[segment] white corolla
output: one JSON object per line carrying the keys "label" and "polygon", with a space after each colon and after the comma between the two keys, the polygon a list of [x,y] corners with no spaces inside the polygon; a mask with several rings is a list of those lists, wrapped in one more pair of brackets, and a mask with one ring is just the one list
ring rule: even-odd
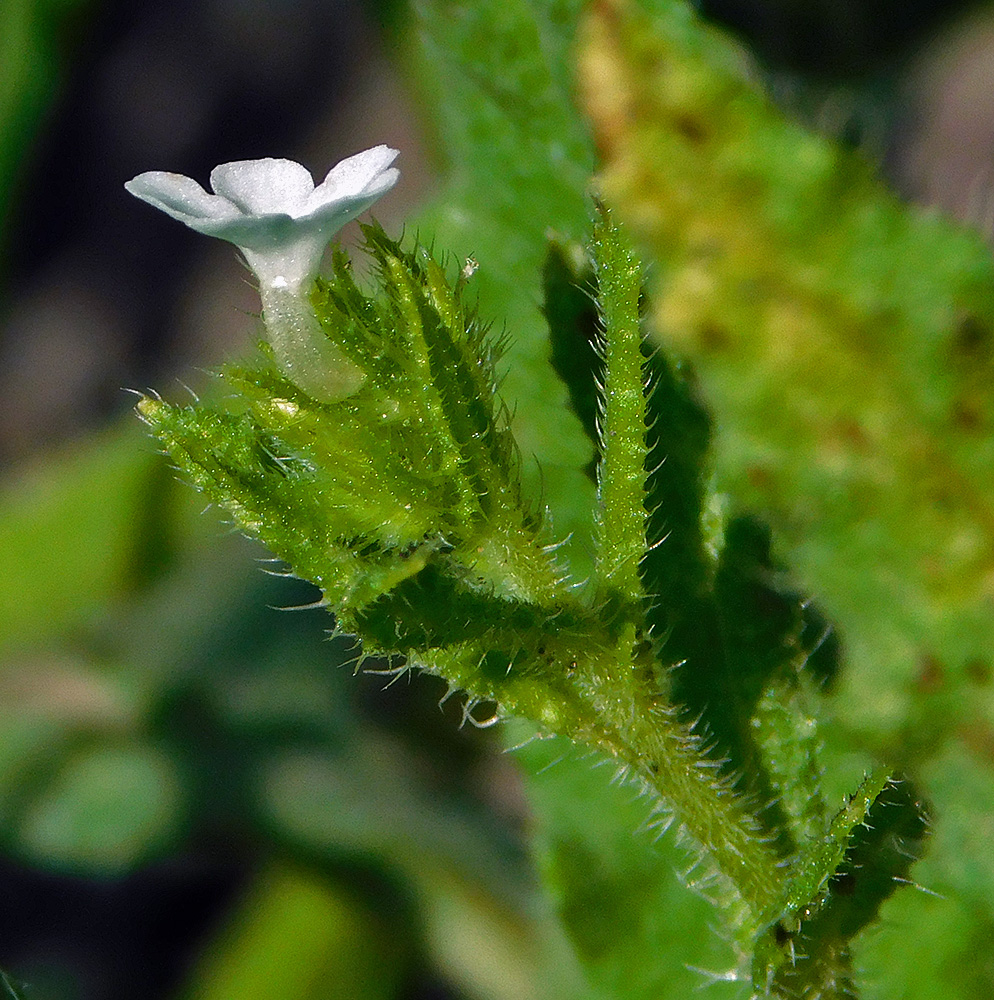
{"label": "white corolla", "polygon": [[395,185],[400,172],[391,165],[399,152],[382,144],[339,162],[316,187],[308,170],[294,161],[270,158],[229,162],[215,167],[210,176],[211,194],[194,180],[183,175],[161,171],[145,172],[124,184],[129,192],[197,231],[238,245],[259,280],[264,319],[277,362],[296,384],[321,402],[331,402],[354,393],[365,377],[324,333],[307,300],[326,245],[340,228],[368,208]]}

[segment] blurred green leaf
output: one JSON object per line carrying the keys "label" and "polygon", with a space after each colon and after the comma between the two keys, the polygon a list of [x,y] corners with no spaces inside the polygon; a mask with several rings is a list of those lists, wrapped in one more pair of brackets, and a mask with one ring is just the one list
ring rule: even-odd
{"label": "blurred green leaf", "polygon": [[988,996],[994,976],[994,926],[987,906],[973,904],[941,895],[927,888],[917,886],[893,895],[883,907],[880,921],[856,943],[855,964],[862,972],[864,1000],[907,1000],[920,997],[939,998],[943,1000],[972,1000]]}
{"label": "blurred green leaf", "polygon": [[350,892],[315,873],[273,865],[259,876],[220,935],[203,953],[191,981],[193,985],[182,995],[190,1000],[243,1000],[284,997],[298,1000],[388,1000],[397,996],[407,958],[403,941],[392,940],[387,926]]}
{"label": "blurred green leaf", "polygon": [[74,442],[57,453],[40,456],[0,487],[0,560],[5,570],[0,576],[0,654],[37,645],[96,619],[112,602],[128,597],[137,583],[161,570],[163,531],[167,530],[169,501],[164,499],[171,474],[132,417],[87,441]]}
{"label": "blurred green leaf", "polygon": [[781,555],[842,631],[852,669],[843,673],[840,714],[872,740],[895,732],[913,709],[915,672],[934,659],[950,686],[964,687],[971,664],[994,662],[990,555],[994,548],[994,395],[994,261],[979,237],[933,214],[902,205],[859,156],[805,131],[784,116],[748,77],[746,55],[677,0],[657,0],[651,16],[640,5],[618,1],[600,5],[588,23],[583,64],[587,102],[605,158],[604,188],[659,261],[654,319],[669,349],[695,363],[716,422],[715,465],[717,487],[771,522]]}
{"label": "blurred green leaf", "polygon": [[488,833],[466,803],[459,803],[418,781],[417,772],[406,766],[402,750],[383,739],[375,742],[357,732],[351,737],[349,758],[343,759],[327,752],[288,750],[266,764],[260,776],[260,804],[266,823],[278,825],[283,837],[304,847],[360,854],[372,852],[410,877],[429,878],[431,872],[455,871],[468,881],[481,880],[494,887],[495,899],[503,896],[508,904],[522,904],[520,877],[512,862],[516,847],[500,829]]}
{"label": "blurred green leaf", "polygon": [[417,894],[428,940],[444,970],[475,992],[508,1000],[523,1000],[538,995],[549,999],[574,996],[578,975],[569,954],[564,954],[555,926],[535,903],[530,883],[525,879],[518,845],[509,840],[508,833],[473,806],[428,783],[389,739],[354,733],[348,758],[313,750],[284,751],[262,766],[259,806],[266,824],[296,848],[347,857],[380,859],[390,876],[403,875],[404,884]]}
{"label": "blurred green leaf", "polygon": [[89,748],[66,760],[54,778],[24,810],[17,829],[20,850],[32,859],[82,873],[119,874],[170,846],[184,818],[183,790],[172,761],[159,751],[138,745],[106,745]]}

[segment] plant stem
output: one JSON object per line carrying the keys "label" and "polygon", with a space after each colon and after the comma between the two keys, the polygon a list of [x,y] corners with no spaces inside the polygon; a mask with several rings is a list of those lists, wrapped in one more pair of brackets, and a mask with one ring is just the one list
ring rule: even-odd
{"label": "plant stem", "polygon": [[640,606],[645,598],[638,567],[646,551],[645,470],[647,451],[645,419],[646,411],[639,304],[641,285],[641,263],[621,233],[613,226],[608,209],[600,206],[594,237],[595,261],[604,335],[605,372],[600,426],[602,459],[598,471],[597,549],[598,555],[598,584],[604,596],[616,595],[632,606]]}
{"label": "plant stem", "polygon": [[622,232],[612,222],[608,209],[601,207],[596,227],[594,245],[604,336],[605,372],[601,427],[602,459],[599,469],[598,552],[598,589],[602,601],[620,600],[612,665],[594,654],[577,671],[604,723],[599,743],[656,791],[748,907],[750,929],[756,930],[779,899],[781,879],[775,853],[762,836],[761,827],[728,784],[717,776],[717,762],[703,753],[702,741],[678,720],[676,711],[659,690],[653,645],[646,641],[644,616],[646,596],[638,568],[646,550],[646,391],[639,304],[642,282],[641,262]]}

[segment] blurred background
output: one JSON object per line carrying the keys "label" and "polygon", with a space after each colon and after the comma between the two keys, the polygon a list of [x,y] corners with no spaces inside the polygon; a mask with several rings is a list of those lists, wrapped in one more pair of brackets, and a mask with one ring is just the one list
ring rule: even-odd
{"label": "blurred background", "polygon": [[[249,347],[257,335],[257,296],[232,247],[197,235],[125,195],[123,181],[146,169],[166,169],[205,180],[219,161],[272,155],[298,159],[319,175],[344,156],[384,141],[401,150],[402,182],[376,209],[387,229],[397,230],[437,188],[444,168],[432,144],[433,121],[408,58],[417,15],[400,0],[128,0],[0,0],[0,910],[0,965],[30,1000],[263,997],[275,981],[287,997],[526,998],[559,947],[527,856],[528,811],[513,763],[501,750],[506,734],[459,729],[460,709],[431,678],[353,676],[349,643],[329,639],[323,610],[280,611],[316,599],[308,585],[260,573],[261,551],[227,530],[172,474],[130,415],[129,386],[175,393],[205,384],[203,370]],[[748,39],[777,98],[812,125],[865,149],[905,195],[994,232],[994,5],[944,0],[707,0],[704,10]]]}

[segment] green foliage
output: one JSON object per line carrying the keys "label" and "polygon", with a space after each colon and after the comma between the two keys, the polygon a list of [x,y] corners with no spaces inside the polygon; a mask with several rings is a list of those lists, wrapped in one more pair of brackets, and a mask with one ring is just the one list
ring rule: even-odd
{"label": "green foliage", "polygon": [[[530,774],[529,799],[538,817],[534,848],[540,871],[588,977],[590,997],[644,1000],[692,995],[701,988],[705,970],[725,970],[733,964],[733,950],[712,931],[714,911],[701,894],[686,889],[696,876],[687,870],[688,856],[667,837],[650,836],[646,829],[650,805],[628,785],[608,781],[604,766],[597,766],[589,753],[561,739],[530,740],[527,725],[511,723],[511,737],[525,742],[514,754]],[[711,982],[708,992],[718,1000],[739,996],[742,990],[737,982]]]}
{"label": "green foliage", "polygon": [[[642,267],[631,246],[601,208],[591,249],[602,329],[589,378],[599,385],[595,578],[579,591],[544,539],[540,519],[524,504],[505,410],[494,395],[494,344],[463,300],[467,272],[447,278],[443,265],[417,244],[407,251],[375,225],[364,229],[379,288],[360,290],[343,253],[336,253],[331,279],[319,282],[311,302],[328,336],[366,376],[359,391],[338,402],[317,402],[273,367],[229,369],[222,377],[238,392],[220,405],[173,406],[147,397],[137,407],[186,474],[293,569],[319,585],[341,628],[363,641],[363,656],[375,654],[438,674],[465,694],[467,720],[482,701],[606,753],[656,799],[656,812],[672,811],[697,853],[695,883],[725,907],[742,961],[755,948],[753,984],[785,998],[816,988],[838,996],[848,979],[848,938],[874,915],[886,892],[871,891],[840,904],[848,849],[870,868],[886,846],[854,839],[853,830],[869,818],[888,780],[870,780],[829,823],[818,789],[811,720],[803,716],[801,612],[768,619],[759,636],[777,653],[771,664],[761,659],[739,686],[747,694],[714,714],[715,745],[707,747],[668,696],[672,648],[666,632],[667,596],[655,593],[654,553],[666,545],[649,516],[666,492],[657,468],[665,450],[665,422],[671,411],[703,420],[699,404],[646,345],[640,312]],[[768,542],[739,529],[734,546],[700,543],[669,552],[687,558],[686,578],[710,582],[710,592],[695,594],[726,624],[723,653],[733,662],[758,639],[743,623],[757,612],[749,573],[768,559]],[[602,961],[605,947],[589,938],[586,907],[568,902],[579,870],[561,867],[570,853],[556,844],[551,868],[564,889],[564,916],[583,953]],[[674,474],[693,482],[702,522],[711,501],[705,488],[704,448],[698,468],[687,459]],[[553,299],[563,285],[552,281],[546,311],[557,318],[557,338],[568,337],[564,318],[580,314]],[[809,947],[799,986],[792,947],[798,933]],[[909,800],[894,811],[913,827],[918,808]],[[733,766],[751,777],[735,789]],[[713,753],[732,748],[732,768]],[[573,368],[573,398],[583,398]],[[805,798],[786,793],[801,782]],[[681,669],[708,669],[693,660]]]}
{"label": "green foliage", "polygon": [[110,874],[129,869],[145,857],[157,853],[176,835],[173,826],[184,817],[178,779],[173,764],[164,754],[139,746],[101,746],[73,757],[22,814],[18,836],[30,856],[47,858],[65,868],[85,871],[98,870]]}
{"label": "green foliage", "polygon": [[[118,427],[95,437],[90,450],[73,449],[40,462],[4,484],[0,497],[4,516],[0,523],[0,550],[4,555],[5,572],[0,577],[0,649],[9,655],[36,642],[39,628],[68,630],[77,627],[110,601],[122,597],[162,571],[170,525],[163,523],[155,530],[155,513],[161,510],[156,501],[167,477],[153,452],[129,426]],[[107,495],[104,502],[94,503],[93,496]]]}
{"label": "green foliage", "polygon": [[[664,637],[667,661],[680,665],[670,677],[659,677],[688,721],[702,718],[712,743],[711,756],[728,778],[737,777],[758,800],[770,802],[762,818],[772,836],[783,838],[780,849],[789,854],[796,846],[786,824],[785,808],[810,836],[824,819],[821,800],[802,791],[818,781],[817,742],[813,729],[806,734],[796,729],[810,691],[799,667],[825,668],[826,654],[811,664],[812,646],[825,640],[825,624],[814,633],[817,609],[780,583],[771,558],[768,529],[742,515],[724,524],[720,499],[709,485],[710,420],[686,367],[673,364],[643,341],[643,364],[648,382],[644,466],[647,551],[638,565],[646,593],[653,596],[645,611],[653,633]],[[597,279],[580,264],[576,252],[553,243],[546,264],[546,313],[550,318],[553,364],[569,386],[571,403],[596,445],[595,406],[590,404],[591,388],[604,380],[603,359],[588,343],[596,316],[592,298]],[[796,748],[796,758],[788,761],[789,748]]]}
{"label": "green foliage", "polygon": [[[942,823],[964,815],[982,823],[988,807],[927,761],[941,755],[972,771],[976,743],[960,744],[954,733],[988,733],[991,716],[986,664],[990,663],[990,368],[986,342],[991,313],[994,268],[980,240],[935,216],[901,206],[860,157],[800,130],[758,92],[743,53],[677,3],[659,2],[649,14],[632,3],[599,4],[586,25],[582,63],[585,99],[604,158],[603,192],[631,222],[660,265],[653,286],[655,327],[671,351],[694,362],[703,393],[717,416],[714,467],[717,486],[735,502],[731,512],[756,509],[775,526],[775,557],[759,552],[757,568],[789,564],[840,628],[850,668],[842,671],[820,648],[817,666],[840,678],[835,748],[848,736],[903,764],[927,789]],[[944,870],[954,866],[940,844],[922,872]],[[810,649],[819,632],[816,618],[799,633]],[[769,600],[783,585],[766,590],[768,623],[777,616]],[[759,635],[758,654],[776,648]]]}
{"label": "green foliage", "polygon": [[[623,234],[601,215],[591,237],[584,193],[595,157],[572,100],[571,48],[579,1],[482,0],[471,5],[416,3],[417,29],[405,31],[446,172],[442,196],[399,243],[367,227],[376,281],[359,284],[341,251],[311,301],[330,338],[369,377],[359,393],[320,405],[267,361],[226,369],[201,403],[181,408],[147,397],[140,408],[187,477],[299,575],[317,582],[339,628],[364,642],[314,645],[261,606],[284,595],[244,579],[245,550],[187,515],[165,468],[124,435],[51,461],[0,496],[3,579],[0,814],[7,853],[65,871],[118,874],[208,835],[261,853],[261,874],[195,974],[190,996],[321,994],[347,978],[355,995],[394,996],[425,953],[470,995],[682,999],[711,976],[713,996],[824,997],[984,996],[992,989],[992,952],[990,604],[984,586],[989,541],[989,260],[973,239],[898,205],[860,160],[796,129],[754,90],[743,53],[673,0],[654,0],[651,16],[618,2],[595,5],[583,48],[587,101],[605,167],[601,192],[651,253],[647,276]],[[364,719],[343,661],[399,672],[413,665],[444,677],[433,698],[463,690],[465,722],[520,715],[507,731],[527,774],[535,855],[568,944],[536,902],[513,838],[466,791],[482,781],[456,761],[466,744],[416,749]],[[419,770],[424,755],[435,770],[465,774],[466,788],[442,791]],[[927,822],[917,787],[934,803],[935,837],[922,861]],[[319,636],[321,620],[305,613],[301,630]],[[482,265],[472,278],[459,265],[470,254]],[[878,759],[913,775],[892,781]],[[372,881],[386,904],[354,890]],[[496,339],[477,314],[505,324]],[[942,895],[895,888],[916,881]]]}
{"label": "green foliage", "polygon": [[980,239],[931,214],[903,207],[862,160],[788,121],[741,72],[745,59],[727,40],[695,21],[681,3],[659,3],[655,19],[631,3],[601,4],[588,23],[584,66],[587,100],[605,159],[603,184],[661,262],[654,315],[661,339],[697,366],[708,401],[721,416],[715,463],[720,488],[772,521],[782,555],[842,629],[852,661],[874,664],[873,689],[846,675],[848,723],[878,734],[892,732],[909,710],[912,694],[902,680],[934,657],[953,686],[966,688],[970,667],[992,659],[990,574],[992,470],[991,332],[994,321],[994,265]]}
{"label": "green foliage", "polygon": [[[510,999],[499,970],[479,958],[478,940],[502,955],[517,955],[522,997],[542,978],[570,980],[543,953],[555,947],[555,927],[533,908],[523,851],[481,798],[471,777],[489,743],[478,736],[471,750],[452,724],[436,725],[436,703],[445,690],[429,688],[404,706],[437,734],[433,742],[371,722],[362,706],[385,699],[382,678],[357,678],[335,667],[351,656],[347,644],[324,642],[321,611],[286,614],[270,607],[312,599],[299,585],[263,576],[253,564],[254,550],[203,513],[130,415],[126,424],[63,452],[50,454],[7,483],[0,501],[0,560],[16,571],[20,598],[5,600],[0,621],[0,732],[0,821],[4,856],[21,866],[111,887],[149,863],[188,866],[187,855],[218,841],[235,864],[305,857],[312,893],[332,895],[341,925],[366,933],[371,907],[398,913],[396,925],[374,928],[371,950],[386,938],[403,943],[389,967],[404,980],[418,966],[442,967],[471,994],[483,990]],[[314,929],[312,953],[301,947],[294,975],[302,980],[358,958],[349,934],[327,937],[328,923]],[[53,958],[44,969],[11,968],[13,985],[26,980],[37,998],[62,1000],[67,987],[50,985],[58,971]],[[256,943],[281,939],[286,915],[271,908],[250,917],[261,890],[244,903]],[[191,992],[221,982],[248,955],[235,947],[223,969],[205,964],[192,973]],[[416,887],[416,905],[367,895],[376,877]],[[259,993],[276,993],[289,980],[286,966],[269,977],[262,954],[251,954]]]}
{"label": "green foliage", "polygon": [[349,995],[357,1000],[378,1000],[395,996],[401,983],[405,957],[390,945],[389,928],[378,925],[376,920],[342,890],[305,871],[274,869],[259,877],[220,941],[206,952],[190,1000],[226,1000],[237,997],[265,996],[276,988],[285,994],[307,1000]]}

